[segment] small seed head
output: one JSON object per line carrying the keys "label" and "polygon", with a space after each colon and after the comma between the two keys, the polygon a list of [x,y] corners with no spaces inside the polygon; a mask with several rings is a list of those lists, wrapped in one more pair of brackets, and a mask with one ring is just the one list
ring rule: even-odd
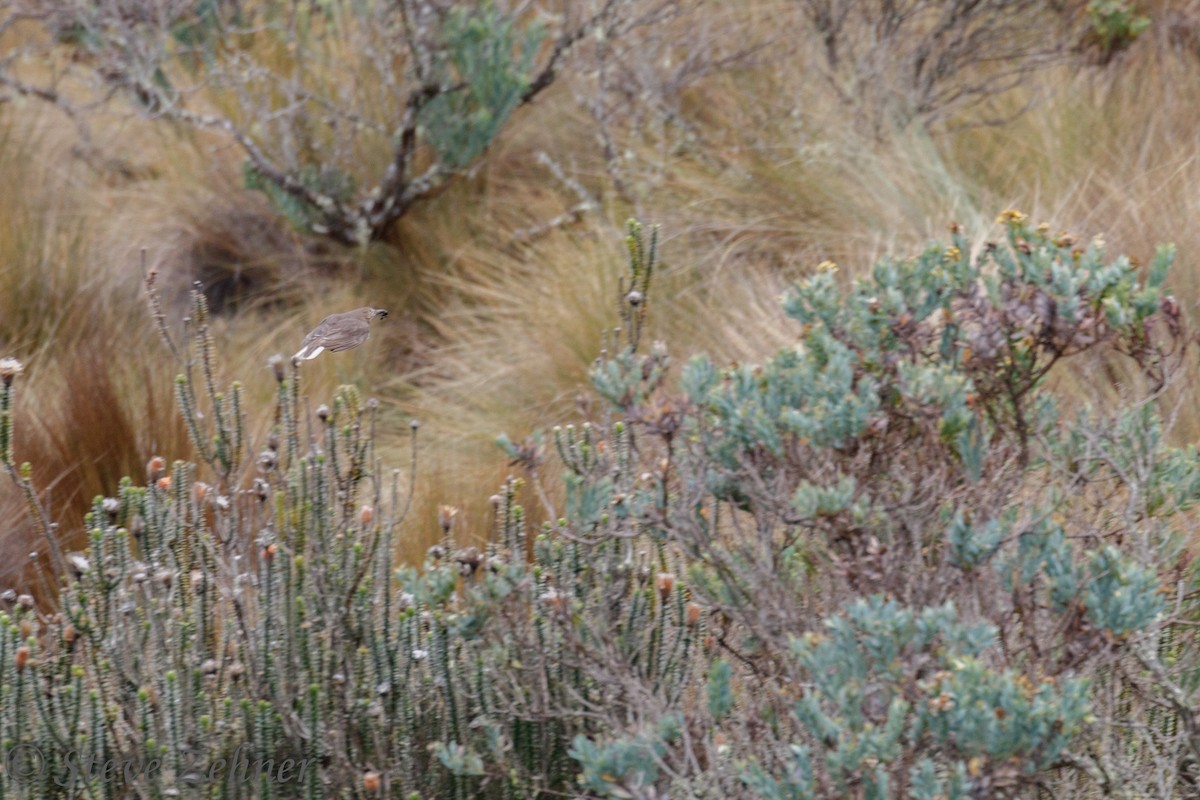
{"label": "small seed head", "polygon": [[268,364],[273,373],[275,379],[278,383],[282,383],[285,379],[286,375],[285,367],[286,363],[285,357],[281,354],[275,354],[268,359]]}

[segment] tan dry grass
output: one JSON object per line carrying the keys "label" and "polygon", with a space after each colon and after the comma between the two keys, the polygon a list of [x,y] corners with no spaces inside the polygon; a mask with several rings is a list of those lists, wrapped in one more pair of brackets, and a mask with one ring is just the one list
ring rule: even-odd
{"label": "tan dry grass", "polygon": [[[792,279],[828,257],[852,277],[884,254],[913,252],[956,219],[982,242],[999,210],[1011,205],[1085,236],[1104,231],[1113,249],[1148,259],[1157,241],[1179,242],[1176,288],[1192,311],[1197,191],[1195,100],[1198,67],[1192,55],[1145,46],[1104,74],[1045,73],[1025,89],[1042,100],[1014,124],[931,139],[914,128],[877,139],[854,131],[850,116],[795,54],[802,34],[787,5],[763,1],[713,32],[766,44],[755,57],[686,85],[675,99],[676,121],[643,118],[614,128],[631,197],[613,192],[590,118],[574,101],[587,83],[560,86],[517,114],[480,169],[402,219],[387,242],[356,253],[329,250],[295,234],[261,197],[241,190],[238,153],[210,135],[187,136],[118,117],[103,131],[105,148],[136,166],[134,180],[102,180],[66,155],[71,130],[23,108],[0,157],[25,186],[45,187],[0,201],[2,263],[46,280],[11,283],[14,310],[71,307],[62,300],[75,290],[90,313],[45,314],[3,330],[10,351],[32,361],[25,395],[42,421],[25,429],[61,432],[24,446],[35,463],[62,464],[62,432],[86,430],[91,407],[53,409],[65,383],[29,353],[59,365],[106,356],[113,331],[142,330],[138,262],[143,246],[179,290],[196,277],[225,296],[227,314],[216,326],[225,377],[244,381],[256,431],[265,430],[273,387],[264,363],[273,352],[291,353],[303,332],[327,313],[369,303],[393,311],[364,349],[304,365],[305,392],[315,406],[346,381],[383,400],[383,454],[390,465],[406,466],[409,416],[422,419],[418,501],[399,555],[414,561],[437,535],[436,506],[459,505],[462,536],[484,536],[490,521],[487,497],[511,470],[492,441],[502,430],[519,439],[535,428],[577,419],[576,403],[605,328],[613,324],[616,281],[624,269],[620,225],[631,212],[663,225],[665,265],[655,284],[651,337],[666,339],[677,362],[700,350],[728,359],[759,359],[793,339],[777,299]],[[152,396],[142,386],[157,382],[167,390],[173,369],[148,337],[140,369],[87,378],[112,386],[106,405],[135,421]],[[523,245],[512,234],[551,220],[581,200],[534,156],[545,151],[599,201],[598,208]],[[75,468],[94,473],[71,497],[113,490],[109,476],[137,467],[146,447],[174,447],[171,434],[105,466]],[[1076,392],[1098,395],[1097,370],[1085,364]],[[30,164],[52,165],[57,182],[26,172]],[[1195,432],[1198,416],[1185,408],[1180,429]],[[78,460],[97,464],[108,442]],[[89,274],[63,272],[80,263],[95,265]],[[87,317],[98,327],[86,329],[71,321]]]}

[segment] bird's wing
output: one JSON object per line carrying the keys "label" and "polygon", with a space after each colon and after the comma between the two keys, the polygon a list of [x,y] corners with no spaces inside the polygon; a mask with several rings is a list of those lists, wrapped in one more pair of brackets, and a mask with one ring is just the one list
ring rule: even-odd
{"label": "bird's wing", "polygon": [[365,320],[350,318],[324,321],[306,337],[301,348],[322,347],[332,352],[337,352],[352,348],[362,344],[366,339],[369,333],[369,325]]}

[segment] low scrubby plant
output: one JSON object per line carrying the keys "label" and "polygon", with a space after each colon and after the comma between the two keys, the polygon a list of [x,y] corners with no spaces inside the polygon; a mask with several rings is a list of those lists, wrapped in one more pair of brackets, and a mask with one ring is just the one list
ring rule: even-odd
{"label": "low scrubby plant", "polygon": [[[973,249],[961,232],[910,260],[889,260],[847,286],[832,264],[823,264],[784,301],[800,327],[796,344],[758,364],[718,366],[698,357],[674,379],[666,345],[645,342],[658,239],[631,226],[628,278],[620,290],[621,320],[591,372],[600,408],[590,420],[501,444],[526,477],[511,477],[493,496],[489,531],[461,531],[453,507],[439,511],[440,540],[421,566],[393,567],[390,553],[413,492],[411,475],[383,469],[373,449],[378,407],[349,385],[309,414],[297,366],[274,362],[276,428],[260,446],[249,441],[240,386],[219,390],[202,292],[178,343],[148,287],[159,328],[183,367],[176,391],[200,464],[151,460],[143,486],[128,480],[91,511],[87,551],[56,555],[63,576],[57,602],[10,594],[0,630],[0,732],[6,756],[0,783],[4,796],[433,797],[948,797],[1186,795],[1195,778],[1195,582],[1185,539],[1200,486],[1195,450],[1169,447],[1156,407],[1188,352],[1189,334],[1165,283],[1173,252],[1164,247],[1148,269],[1038,228],[1013,211],[1002,216],[1005,240]],[[1113,416],[1065,404],[1046,385],[1062,360],[1084,352],[1137,365],[1141,392]],[[14,462],[9,415],[0,429],[4,465],[18,483],[28,471]],[[19,371],[1,365],[0,413],[10,409]],[[544,508],[526,511],[517,501],[527,481]]]}

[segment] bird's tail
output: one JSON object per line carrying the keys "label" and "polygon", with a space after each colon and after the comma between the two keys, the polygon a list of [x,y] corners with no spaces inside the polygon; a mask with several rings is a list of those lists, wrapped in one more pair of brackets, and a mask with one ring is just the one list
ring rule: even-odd
{"label": "bird's tail", "polygon": [[310,360],[321,354],[326,349],[322,346],[317,346],[310,350],[310,347],[304,347],[293,356],[293,360],[299,359],[304,360]]}

